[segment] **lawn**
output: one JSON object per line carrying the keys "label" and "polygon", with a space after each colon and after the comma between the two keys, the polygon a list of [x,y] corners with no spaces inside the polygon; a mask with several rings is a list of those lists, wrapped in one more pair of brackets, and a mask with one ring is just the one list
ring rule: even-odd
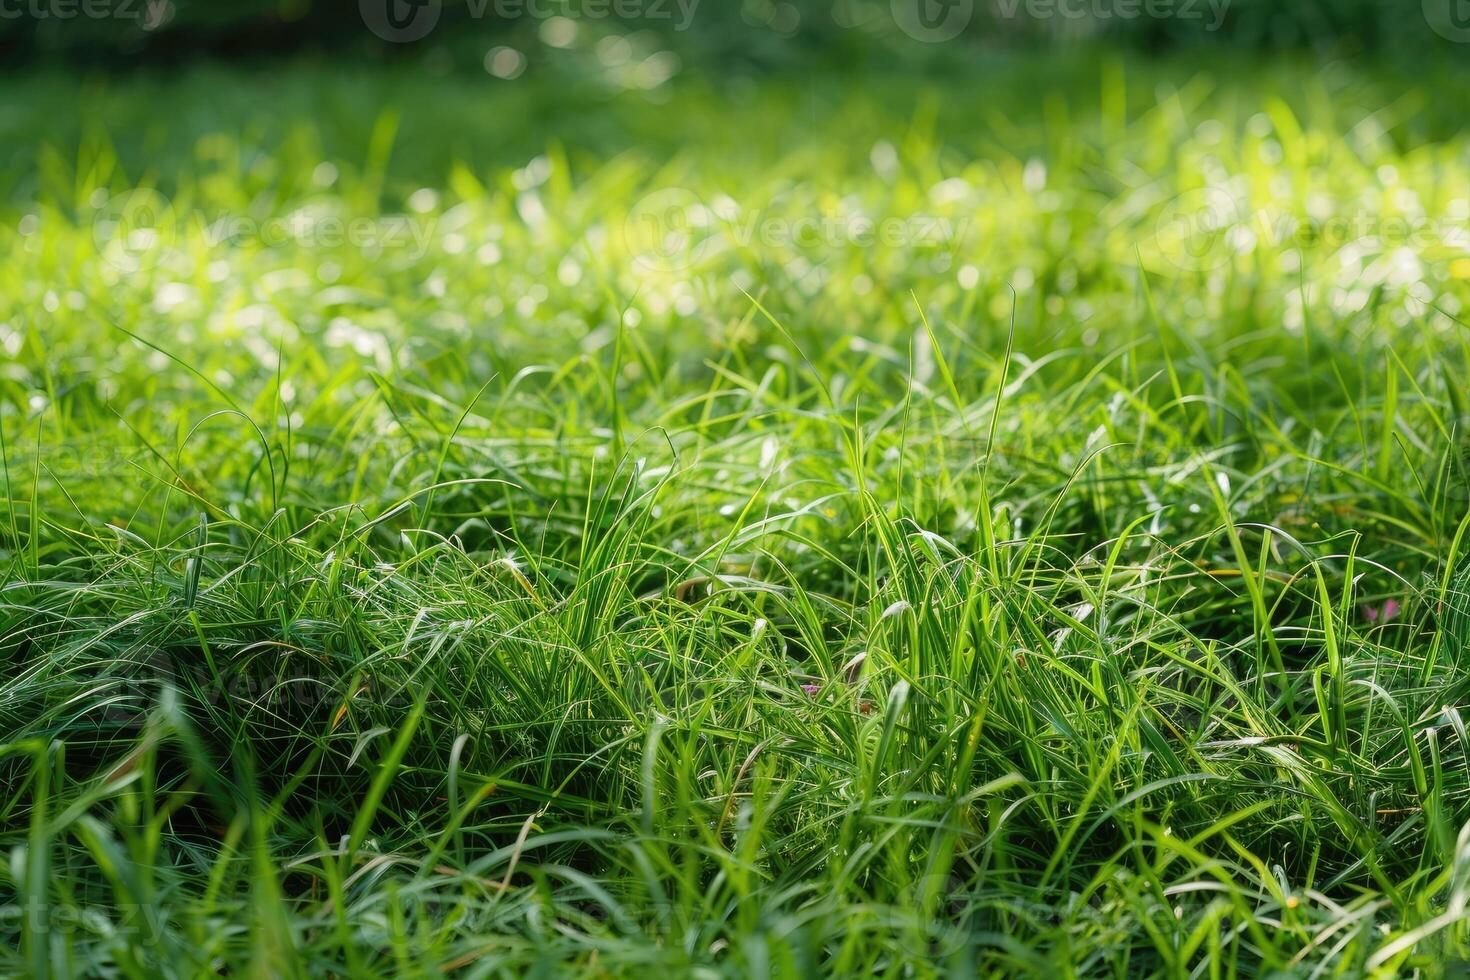
{"label": "lawn", "polygon": [[315,57],[104,76],[37,68],[7,75],[0,113],[0,570],[0,974],[121,976],[929,975],[1433,975],[1470,955],[1470,383],[1470,66],[1214,53],[1149,56],[1096,45],[830,68],[711,71],[647,33],[593,37],[559,27],[544,51],[482,50],[485,65],[409,57],[370,69]]}

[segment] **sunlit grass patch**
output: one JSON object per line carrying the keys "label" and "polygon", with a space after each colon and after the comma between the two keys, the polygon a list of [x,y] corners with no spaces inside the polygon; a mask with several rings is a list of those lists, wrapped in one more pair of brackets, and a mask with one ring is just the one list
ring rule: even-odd
{"label": "sunlit grass patch", "polygon": [[[45,140],[39,109],[15,127],[36,150],[12,168],[0,237],[0,426],[4,447],[0,812],[12,858],[0,871],[4,968],[121,974],[454,971],[480,976],[562,966],[591,972],[1240,974],[1420,970],[1467,955],[1467,455],[1465,385],[1470,143],[1419,82],[1269,65],[1245,81],[1105,57],[1068,66],[1017,57],[983,74],[995,103],[974,96],[968,76],[872,91],[774,77],[725,103],[701,86],[610,100],[606,128],[525,151],[493,146],[496,133],[572,111],[545,80],[490,100],[450,78],[374,83],[301,66],[282,72],[271,108],[224,117],[186,83],[170,88],[180,119],[154,153],[95,129],[71,134],[55,78],[27,79],[66,136]],[[667,120],[715,116],[687,140]],[[113,101],[156,96],[146,80]]]}

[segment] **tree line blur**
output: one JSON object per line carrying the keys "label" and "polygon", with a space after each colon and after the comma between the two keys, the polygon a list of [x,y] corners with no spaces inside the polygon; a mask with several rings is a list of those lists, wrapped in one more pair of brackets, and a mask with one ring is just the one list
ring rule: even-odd
{"label": "tree line blur", "polygon": [[[1201,45],[1356,54],[1376,51],[1420,56],[1426,47],[1441,48],[1455,58],[1470,56],[1470,24],[1470,0],[355,0],[0,0],[0,65],[55,61],[124,67],[198,57],[244,59],[296,50],[347,50],[373,57],[400,57],[420,47],[530,31],[554,17],[601,19],[609,28],[677,34],[679,45],[700,55],[788,61],[816,57],[849,57],[874,50],[922,50],[940,40],[974,48],[1048,43],[1101,36],[1150,49]],[[371,23],[401,24],[430,15],[435,26],[431,35],[385,37]],[[1437,31],[1427,21],[1442,21]]]}

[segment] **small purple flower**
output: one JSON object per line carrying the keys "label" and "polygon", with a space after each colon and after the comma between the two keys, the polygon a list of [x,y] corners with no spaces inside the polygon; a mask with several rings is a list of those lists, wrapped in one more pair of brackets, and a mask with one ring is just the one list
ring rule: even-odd
{"label": "small purple flower", "polygon": [[822,686],[815,684],[802,684],[801,689],[807,694],[814,697],[820,690]]}

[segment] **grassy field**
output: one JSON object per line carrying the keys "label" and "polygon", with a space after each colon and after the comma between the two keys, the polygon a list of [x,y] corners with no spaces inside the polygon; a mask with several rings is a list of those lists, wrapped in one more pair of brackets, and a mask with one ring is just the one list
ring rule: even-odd
{"label": "grassy field", "polygon": [[861,73],[701,75],[643,35],[566,44],[530,66],[504,50],[479,68],[410,64],[374,72],[305,59],[255,71],[201,67],[97,82],[38,70],[10,77],[0,117],[0,419],[4,464],[0,520],[0,973],[121,976],[618,975],[1434,975],[1470,954],[1470,539],[1470,139],[1460,103],[1470,71],[1087,53],[868,65]]}

